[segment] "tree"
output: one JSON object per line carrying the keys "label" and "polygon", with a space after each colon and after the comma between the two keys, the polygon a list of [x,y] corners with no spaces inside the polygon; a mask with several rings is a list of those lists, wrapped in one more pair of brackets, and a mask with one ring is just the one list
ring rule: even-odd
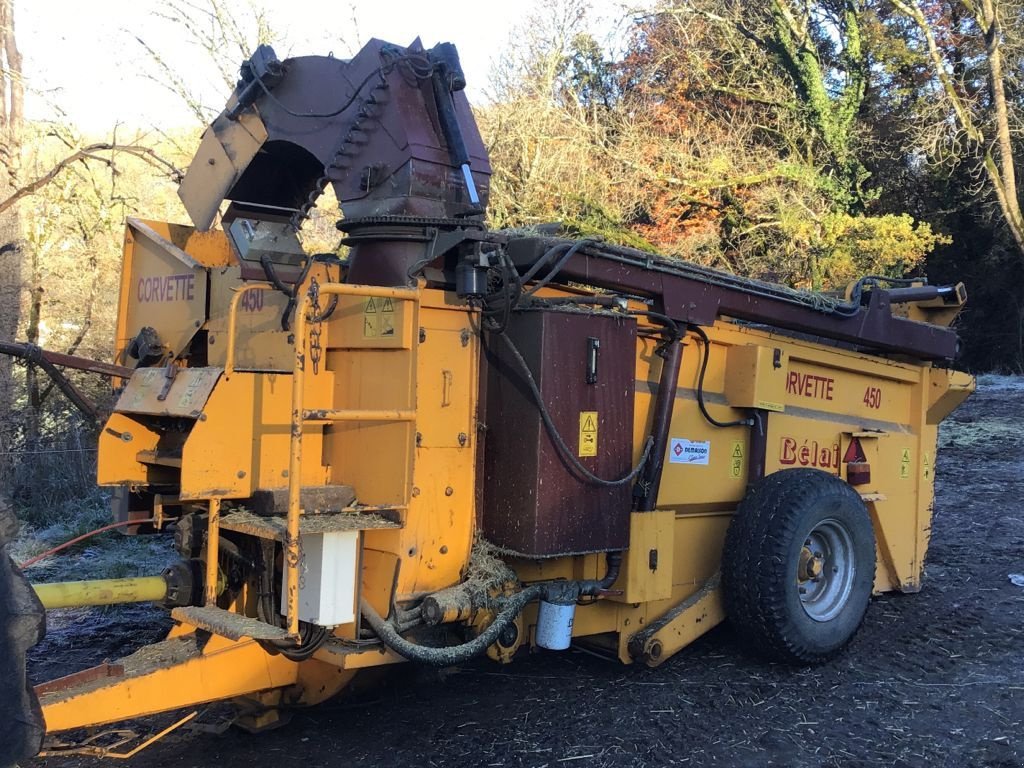
{"label": "tree", "polygon": [[800,3],[795,0],[770,0],[762,5],[729,0],[671,0],[651,19],[655,23],[674,23],[678,35],[685,39],[696,35],[715,49],[697,49],[697,56],[710,54],[715,65],[694,70],[705,75],[704,87],[730,103],[752,105],[769,112],[787,112],[798,132],[787,131],[786,141],[804,158],[819,163],[838,203],[852,211],[862,210],[867,202],[863,188],[867,175],[857,149],[856,121],[869,80],[869,62],[862,41],[861,25],[864,8],[863,0],[826,0]]}
{"label": "tree", "polygon": [[[23,122],[24,86],[22,76],[22,58],[17,45],[14,21],[14,0],[0,0],[0,161],[0,198],[6,198],[17,184],[20,159]],[[17,209],[0,212],[0,307],[0,337],[11,339],[16,335],[19,319],[21,260],[21,227]],[[12,400],[12,362],[0,355],[0,412],[9,412]],[[7,435],[0,434],[0,446],[6,442]]]}
{"label": "tree", "polygon": [[901,212],[876,210],[876,191],[867,187],[869,150],[861,117],[871,82],[870,53],[861,28],[870,15],[860,2],[797,3],[773,0],[762,7],[728,0],[670,0],[642,19],[623,67],[625,101],[643,145],[631,153],[641,178],[638,207],[646,214],[640,228],[655,242],[689,258],[749,274],[814,288],[842,287],[853,265],[866,271],[899,275],[915,268],[941,239],[926,223],[911,224]]}
{"label": "tree", "polygon": [[1024,259],[1024,214],[1021,209],[1013,142],[1021,119],[1021,106],[1009,98],[1011,71],[1019,71],[1024,61],[1020,48],[1008,41],[1008,33],[1019,35],[1024,16],[1019,6],[1000,0],[965,0],[961,2],[920,4],[917,0],[891,0],[893,6],[913,23],[903,30],[912,45],[917,44],[931,65],[931,76],[936,86],[931,93],[944,109],[929,125],[932,139],[926,143],[933,157],[950,156],[956,161],[975,163],[989,190],[995,197],[1000,214],[1020,255]]}

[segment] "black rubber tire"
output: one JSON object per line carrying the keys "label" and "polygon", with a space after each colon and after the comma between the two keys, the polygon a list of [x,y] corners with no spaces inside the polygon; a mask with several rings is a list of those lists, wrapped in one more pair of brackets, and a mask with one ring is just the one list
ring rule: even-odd
{"label": "black rubber tire", "polygon": [[44,721],[38,700],[27,676],[27,652],[45,637],[45,611],[32,587],[7,553],[7,547],[18,531],[19,525],[10,506],[0,499],[0,768],[5,768],[36,755],[40,750],[45,731]]}
{"label": "black rubber tire", "polygon": [[[875,572],[875,538],[872,524],[862,499],[846,482],[835,476],[816,469],[794,469],[773,473],[756,484],[742,501],[727,531],[722,563],[722,584],[726,615],[748,647],[773,660],[802,665],[823,663],[835,657],[850,642],[863,620],[873,588]],[[801,552],[808,534],[820,523],[827,520],[838,521],[851,537],[853,573],[850,591],[835,616],[823,621],[812,618],[804,609],[796,584]]]}

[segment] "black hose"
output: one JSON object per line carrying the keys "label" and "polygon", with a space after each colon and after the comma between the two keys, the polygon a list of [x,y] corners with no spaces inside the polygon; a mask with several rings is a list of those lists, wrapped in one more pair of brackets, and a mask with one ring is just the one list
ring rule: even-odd
{"label": "black hose", "polygon": [[[569,260],[584,247],[596,244],[596,241],[585,239],[573,243],[566,253],[559,258],[557,262],[553,265],[546,276],[538,281],[525,293],[525,297],[531,297],[553,280]],[[531,269],[527,274],[532,276],[535,270]],[[520,281],[524,283],[528,281],[525,277]]]}
{"label": "black hose", "polygon": [[608,589],[613,585],[620,575],[623,556],[621,552],[608,552],[606,556],[607,562],[607,569],[604,577],[599,580],[584,580],[579,582],[580,591],[580,595],[595,596]]}
{"label": "black hose", "polygon": [[698,380],[696,395],[699,408],[705,419],[714,426],[724,428],[739,426],[750,426],[754,425],[754,420],[750,418],[724,422],[718,420],[712,417],[708,411],[704,401],[704,381],[710,355],[710,341],[703,329],[694,325],[689,328],[699,336],[702,341],[704,349]]}
{"label": "black hose", "polygon": [[558,243],[551,247],[538,259],[532,264],[525,274],[520,277],[522,283],[529,282],[551,259],[558,251],[571,247],[571,243],[562,242]]}
{"label": "black hose", "polygon": [[441,647],[423,646],[405,639],[393,625],[381,617],[364,597],[360,601],[360,609],[363,616],[385,646],[407,659],[432,666],[445,667],[460,664],[485,652],[487,648],[494,644],[505,629],[519,614],[527,604],[541,595],[544,589],[540,586],[535,585],[527,588],[509,598],[492,623],[479,635],[469,642],[457,646]]}

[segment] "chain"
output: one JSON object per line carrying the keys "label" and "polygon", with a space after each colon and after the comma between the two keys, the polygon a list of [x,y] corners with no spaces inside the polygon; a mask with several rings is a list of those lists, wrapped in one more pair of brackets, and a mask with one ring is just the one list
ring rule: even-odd
{"label": "chain", "polygon": [[322,357],[321,337],[323,317],[319,299],[320,293],[318,280],[314,275],[311,279],[309,290],[311,318],[312,322],[309,333],[309,355],[314,375],[318,374],[320,361]]}

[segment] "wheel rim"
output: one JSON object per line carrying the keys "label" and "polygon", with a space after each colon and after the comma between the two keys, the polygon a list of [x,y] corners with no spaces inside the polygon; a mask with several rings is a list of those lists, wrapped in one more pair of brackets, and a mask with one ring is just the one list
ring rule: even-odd
{"label": "wheel rim", "polygon": [[797,577],[797,588],[802,608],[811,619],[821,622],[829,621],[839,614],[845,606],[851,593],[856,569],[852,536],[848,527],[838,519],[830,518],[818,523],[805,537],[800,554]]}

